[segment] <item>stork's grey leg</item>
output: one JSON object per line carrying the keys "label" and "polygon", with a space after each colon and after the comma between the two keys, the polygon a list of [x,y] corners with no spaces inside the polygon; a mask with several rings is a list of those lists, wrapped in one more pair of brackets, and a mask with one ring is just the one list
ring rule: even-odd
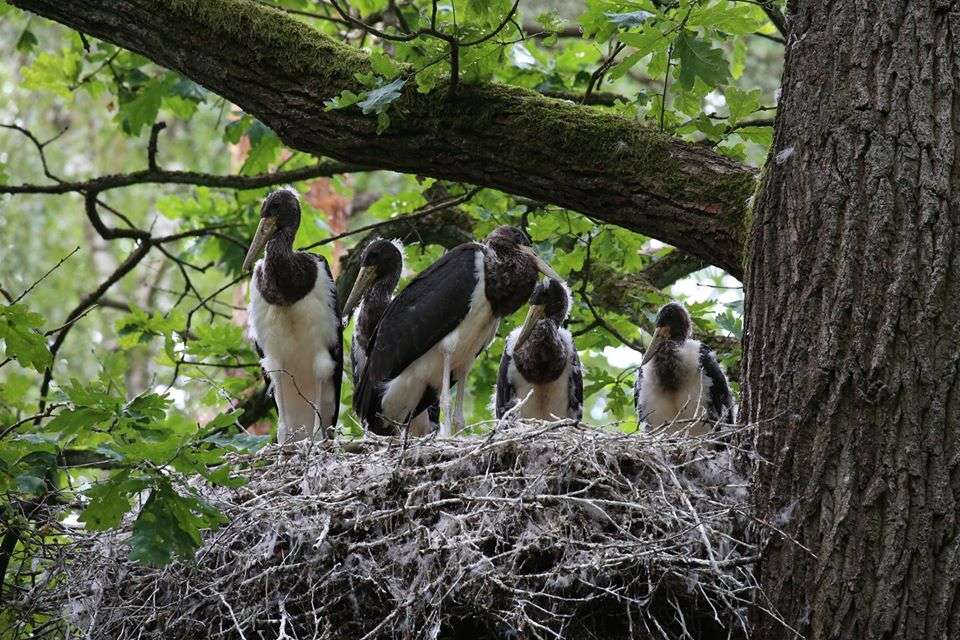
{"label": "stork's grey leg", "polygon": [[322,382],[318,382],[316,386],[316,392],[314,398],[314,423],[310,438],[312,442],[318,438],[326,440],[329,436],[327,427],[330,422],[330,418],[328,400],[325,396],[326,386]]}
{"label": "stork's grey leg", "polygon": [[457,384],[457,392],[456,401],[453,418],[454,433],[458,433],[464,430],[466,425],[464,414],[464,403],[467,380],[471,367],[469,364],[463,372]]}
{"label": "stork's grey leg", "polygon": [[285,444],[288,438],[287,431],[288,414],[285,407],[283,390],[280,385],[282,381],[280,377],[284,374],[280,373],[270,373],[271,382],[273,389],[274,398],[277,405],[278,420],[277,429],[277,440],[278,444]]}
{"label": "stork's grey leg", "polygon": [[445,352],[443,355],[443,375],[441,385],[440,406],[442,414],[442,418],[440,428],[440,437],[450,437],[452,434],[452,424],[450,385],[451,365],[451,358],[452,354]]}

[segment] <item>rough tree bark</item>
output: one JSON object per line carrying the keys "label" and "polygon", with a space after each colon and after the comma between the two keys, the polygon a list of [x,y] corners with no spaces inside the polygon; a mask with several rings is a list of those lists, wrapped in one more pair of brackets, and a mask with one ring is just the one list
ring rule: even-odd
{"label": "rough tree bark", "polygon": [[442,86],[427,96],[408,89],[391,109],[391,126],[381,135],[375,135],[376,120],[354,108],[326,112],[323,103],[346,89],[360,91],[354,73],[370,70],[367,55],[332,40],[285,14],[249,0],[72,0],[10,0],[12,4],[135,51],[182,73],[264,121],[291,147],[363,165],[468,182],[556,204],[657,238],[738,275],[741,270],[743,214],[754,185],[754,171],[702,147],[683,143],[624,118],[517,88],[498,85],[462,86],[452,101]]}
{"label": "rough tree bark", "polygon": [[[762,545],[762,579],[767,597],[792,627],[810,639],[937,639],[960,637],[960,440],[960,330],[956,304],[960,297],[960,145],[960,7],[950,1],[833,3],[828,0],[799,0],[790,6],[791,35],[773,151],[748,235],[744,417],[763,424],[757,447],[772,464],[762,465],[756,493],[761,514],[781,526],[809,551],[775,534]],[[765,618],[759,638],[784,638],[785,630]]]}

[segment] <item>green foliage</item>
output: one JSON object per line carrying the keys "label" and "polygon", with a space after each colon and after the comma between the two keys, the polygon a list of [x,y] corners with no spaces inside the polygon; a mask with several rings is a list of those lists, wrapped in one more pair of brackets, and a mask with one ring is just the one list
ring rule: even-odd
{"label": "green foliage", "polygon": [[21,70],[24,88],[40,91],[49,91],[65,99],[73,98],[71,87],[78,80],[81,68],[81,56],[77,51],[65,50],[58,53],[44,51],[38,54],[31,65]]}
{"label": "green foliage", "polygon": [[729,69],[721,49],[711,47],[708,43],[698,38],[686,30],[682,30],[676,41],[676,51],[680,64],[679,80],[685,89],[689,90],[693,88],[696,78],[700,78],[709,86],[721,85],[729,76]]}
{"label": "green foliage", "polygon": [[253,175],[266,172],[269,166],[275,162],[279,154],[282,145],[277,135],[259,120],[255,120],[247,131],[247,136],[250,142],[250,149],[246,159],[241,169],[241,173],[247,175]]}
{"label": "green foliage", "polygon": [[5,357],[14,359],[23,366],[32,368],[40,372],[44,371],[52,362],[52,356],[47,346],[43,335],[39,330],[44,324],[43,316],[37,313],[31,312],[23,305],[14,304],[0,306],[0,338],[3,342]]}
{"label": "green foliage", "polygon": [[191,559],[194,551],[201,543],[200,530],[210,528],[224,521],[218,511],[197,497],[179,495],[168,480],[162,478],[151,492],[133,527],[133,534],[130,539],[131,559],[148,564],[161,566],[169,562],[174,554]]}

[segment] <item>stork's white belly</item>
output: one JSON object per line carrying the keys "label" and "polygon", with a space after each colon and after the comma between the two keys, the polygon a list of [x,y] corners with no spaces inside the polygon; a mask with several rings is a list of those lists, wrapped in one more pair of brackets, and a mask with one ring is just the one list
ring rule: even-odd
{"label": "stork's white belly", "polygon": [[[569,401],[568,389],[570,365],[567,365],[561,377],[551,383],[541,384],[531,384],[516,372],[515,385],[518,400],[524,402],[520,410],[520,417],[527,419],[535,419],[551,421],[568,417]],[[515,365],[511,364],[511,375],[515,373]]]}
{"label": "stork's white belly", "polygon": [[[281,432],[313,428],[315,414],[322,410],[332,417],[332,407],[320,406],[323,399],[322,386],[332,387],[336,363],[331,355],[339,339],[339,324],[333,294],[333,284],[323,268],[319,268],[316,282],[312,291],[290,306],[273,305],[264,300],[256,286],[251,286],[249,309],[249,335],[260,347],[264,355],[260,363],[271,379],[278,406],[285,404],[281,409]],[[339,402],[339,398],[326,397],[324,404]],[[256,264],[254,273],[261,268],[262,260]]]}
{"label": "stork's white belly", "polygon": [[[527,419],[535,419],[551,421],[569,417],[569,388],[572,364],[569,360],[559,378],[547,384],[534,384],[526,380],[517,368],[515,359],[511,359],[508,371],[508,378],[515,390],[518,402],[524,402],[519,412],[520,417]],[[517,328],[507,337],[507,351],[512,355],[515,341],[521,329]],[[573,349],[572,337],[567,329],[560,329],[561,338],[567,342],[569,349]]]}
{"label": "stork's white belly", "polygon": [[391,420],[402,421],[414,410],[427,387],[431,386],[439,390],[442,384],[444,356],[450,354],[452,375],[462,384],[478,353],[488,345],[496,333],[500,319],[495,316],[486,297],[483,262],[483,252],[477,252],[476,267],[479,274],[477,285],[472,293],[468,314],[458,326],[405,369],[402,373],[386,384],[380,407],[384,416]]}
{"label": "stork's white belly", "polygon": [[[644,407],[645,420],[653,429],[668,424],[667,431],[671,433],[686,431],[694,435],[701,435],[708,432],[712,426],[705,420],[707,413],[707,406],[711,384],[710,379],[702,374],[699,362],[700,342],[695,340],[686,340],[680,349],[681,369],[685,374],[682,379],[680,388],[675,391],[668,391],[661,388],[654,361],[644,364],[642,382],[638,403]],[[701,420],[698,422],[689,422],[693,420]]]}

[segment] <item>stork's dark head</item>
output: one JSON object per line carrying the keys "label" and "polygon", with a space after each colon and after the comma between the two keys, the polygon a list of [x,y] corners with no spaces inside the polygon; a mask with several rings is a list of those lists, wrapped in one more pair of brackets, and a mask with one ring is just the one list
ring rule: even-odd
{"label": "stork's dark head", "polygon": [[283,188],[268,194],[261,206],[261,219],[274,218],[278,227],[291,227],[295,229],[299,227],[301,214],[299,196],[293,189]]}
{"label": "stork's dark head", "polygon": [[571,306],[571,295],[566,285],[562,281],[552,278],[537,283],[530,298],[530,305],[526,319],[515,343],[515,348],[519,347],[531,334],[538,323],[542,320],[550,322],[556,327],[561,326],[566,319]]}
{"label": "stork's dark head", "polygon": [[544,274],[551,278],[561,279],[556,273],[537,253],[531,245],[529,237],[520,229],[510,226],[500,226],[493,230],[485,239],[485,243],[492,251],[485,260],[486,282],[486,293],[495,314],[502,317],[513,313],[529,299],[540,273]]}
{"label": "stork's dark head", "polygon": [[650,345],[644,355],[642,364],[645,364],[654,357],[666,341],[683,342],[691,336],[691,320],[688,312],[682,305],[676,302],[670,302],[662,307],[658,313],[656,320],[656,328]]}
{"label": "stork's dark head", "polygon": [[344,317],[348,319],[364,295],[374,284],[381,284],[390,291],[396,287],[403,269],[403,247],[399,240],[376,239],[368,244],[361,255],[360,268],[352,289],[343,308]]}
{"label": "stork's dark head", "polygon": [[384,277],[395,273],[399,274],[402,270],[403,257],[402,253],[403,247],[399,240],[389,240],[378,238],[369,243],[364,249],[361,256],[361,269],[373,268],[379,277]]}
{"label": "stork's dark head", "polygon": [[494,229],[487,237],[485,241],[489,246],[510,249],[518,246],[531,247],[531,241],[525,232],[516,227],[508,225],[503,225]]}
{"label": "stork's dark head", "polygon": [[544,308],[544,317],[549,318],[559,325],[565,321],[571,306],[571,295],[565,284],[559,280],[551,278],[542,281],[536,286],[530,300],[530,306],[539,306]]}
{"label": "stork's dark head", "polygon": [[291,246],[297,230],[300,224],[301,214],[299,198],[296,192],[291,189],[285,188],[269,193],[261,205],[260,222],[243,264],[243,270],[249,270],[253,265],[268,242],[282,232],[289,240]]}
{"label": "stork's dark head", "polygon": [[659,332],[661,329],[667,338],[676,341],[682,341],[690,337],[691,333],[691,320],[688,312],[680,303],[674,302],[670,302],[662,307],[659,312],[656,319],[656,326]]}

